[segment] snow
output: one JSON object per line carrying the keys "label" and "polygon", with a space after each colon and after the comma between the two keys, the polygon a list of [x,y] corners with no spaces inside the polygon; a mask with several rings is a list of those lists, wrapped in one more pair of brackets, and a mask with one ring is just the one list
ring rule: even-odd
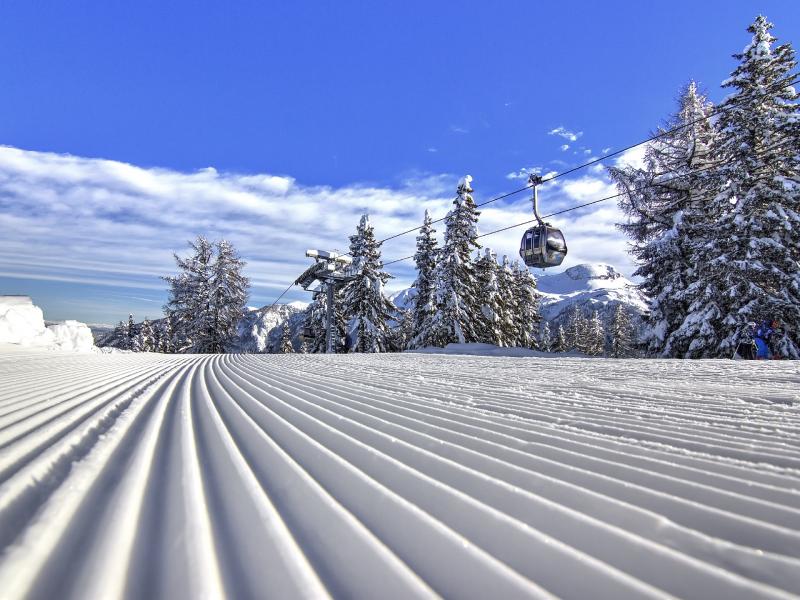
{"label": "snow", "polygon": [[562,320],[569,313],[573,306],[581,307],[585,312],[598,310],[607,322],[615,306],[621,303],[636,313],[643,314],[647,311],[647,300],[634,283],[616,271],[614,267],[606,264],[582,264],[571,267],[560,273],[552,275],[546,274],[537,278],[537,287],[541,297],[541,315],[547,321]]}
{"label": "snow", "polygon": [[420,353],[365,355],[240,355],[78,354],[17,351],[0,355],[0,576],[4,598],[226,597],[502,597],[627,598],[632,597],[783,598],[800,593],[800,399],[796,364],[788,362],[633,360],[435,355]]}
{"label": "snow", "polygon": [[92,332],[88,326],[77,321],[71,320],[46,324],[42,310],[34,304],[29,296],[0,296],[0,345],[9,345],[75,352],[91,352],[95,350]]}

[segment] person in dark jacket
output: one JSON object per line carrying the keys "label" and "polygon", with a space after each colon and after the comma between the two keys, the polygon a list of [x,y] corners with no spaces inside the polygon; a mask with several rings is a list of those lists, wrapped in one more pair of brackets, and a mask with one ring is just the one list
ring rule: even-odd
{"label": "person in dark jacket", "polygon": [[769,321],[765,319],[757,329],[754,336],[754,341],[757,348],[756,359],[763,360],[769,359],[771,357],[770,346],[770,342],[779,324],[776,320]]}

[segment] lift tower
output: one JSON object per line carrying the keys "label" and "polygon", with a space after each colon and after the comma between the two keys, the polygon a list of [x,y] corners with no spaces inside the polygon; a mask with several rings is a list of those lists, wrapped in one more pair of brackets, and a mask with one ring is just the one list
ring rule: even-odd
{"label": "lift tower", "polygon": [[333,353],[334,306],[335,290],[356,278],[359,272],[358,261],[354,264],[351,257],[336,253],[320,250],[306,250],[306,256],[316,261],[296,279],[295,283],[307,291],[315,282],[319,282],[321,291],[325,291],[327,298],[326,323],[326,353]]}

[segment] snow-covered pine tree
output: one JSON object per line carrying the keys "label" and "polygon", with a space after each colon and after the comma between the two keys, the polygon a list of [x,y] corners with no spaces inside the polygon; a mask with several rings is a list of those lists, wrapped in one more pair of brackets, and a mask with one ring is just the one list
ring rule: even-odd
{"label": "snow-covered pine tree", "polygon": [[551,352],[553,347],[552,336],[548,320],[542,323],[541,331],[539,339],[539,349],[544,352]]}
{"label": "snow-covered pine tree", "polygon": [[570,311],[565,332],[565,346],[567,350],[574,350],[585,353],[589,346],[587,338],[587,333],[588,329],[587,320],[582,311],[577,305],[574,305]]}
{"label": "snow-covered pine tree", "polygon": [[221,240],[215,244],[216,248],[216,256],[211,268],[211,280],[210,285],[211,297],[209,327],[206,334],[206,351],[212,353],[224,352],[226,348],[237,336],[237,325],[244,312],[248,296],[249,282],[248,278],[243,275],[244,262],[237,253],[231,243],[225,240]]}
{"label": "snow-covered pine tree", "polygon": [[626,358],[632,356],[633,344],[633,333],[631,319],[628,311],[621,302],[615,308],[612,319],[610,335],[609,352],[612,357],[617,358]]}
{"label": "snow-covered pine tree", "polygon": [[514,300],[513,315],[515,326],[516,341],[515,345],[520,347],[545,350],[549,349],[550,343],[550,334],[549,327],[547,327],[547,342],[545,346],[543,339],[539,339],[536,334],[540,329],[539,295],[537,291],[537,283],[535,278],[523,264],[516,260],[512,264],[511,269],[513,273],[513,294]]}
{"label": "snow-covered pine tree", "polygon": [[282,353],[295,353],[294,348],[292,344],[291,334],[291,330],[288,318],[283,324],[282,329],[279,352]]}
{"label": "snow-covered pine tree", "polygon": [[597,310],[595,310],[587,321],[585,353],[591,356],[599,356],[603,354],[605,347],[605,328]]}
{"label": "snow-covered pine tree", "polygon": [[392,277],[383,270],[379,242],[375,239],[374,230],[367,215],[362,215],[356,234],[350,237],[350,252],[353,257],[354,264],[358,266],[358,274],[354,280],[346,285],[343,292],[344,302],[343,308],[346,319],[351,352],[385,352],[390,349],[392,333],[388,323],[396,309],[384,293],[384,285]]}
{"label": "snow-covered pine tree", "polygon": [[690,82],[680,94],[678,111],[655,133],[660,137],[649,144],[645,152],[643,169],[631,167],[610,169],[610,175],[624,195],[619,200],[620,208],[628,215],[628,222],[619,226],[632,240],[631,250],[640,265],[634,274],[642,278],[641,288],[651,300],[646,327],[645,342],[650,353],[665,356],[679,356],[685,353],[691,340],[671,338],[684,321],[689,310],[691,292],[686,292],[698,279],[698,266],[690,258],[693,248],[705,242],[713,216],[709,212],[713,189],[711,172],[707,169],[714,164],[711,154],[715,133],[709,114],[713,107],[698,90],[695,82]]}
{"label": "snow-covered pine tree", "polygon": [[570,349],[567,342],[567,338],[565,330],[563,324],[559,323],[557,333],[552,352],[565,352]]}
{"label": "snow-covered pine tree", "polygon": [[130,314],[126,325],[125,332],[125,337],[123,349],[129,350],[136,351],[134,347],[137,334],[137,329],[135,325],[134,319],[132,314]]}
{"label": "snow-covered pine tree", "polygon": [[477,288],[479,292],[477,297],[481,303],[481,310],[480,317],[477,322],[477,341],[502,346],[503,334],[500,311],[501,295],[498,279],[499,266],[494,252],[487,246],[482,256],[475,261],[475,276]]}
{"label": "snow-covered pine tree", "polygon": [[477,341],[480,318],[480,303],[477,297],[477,283],[471,254],[474,249],[480,248],[478,241],[477,221],[479,215],[472,196],[471,176],[467,175],[459,182],[454,207],[445,218],[446,227],[443,245],[435,271],[436,291],[436,311],[430,320],[431,344],[442,347],[450,343],[465,343]]}
{"label": "snow-covered pine tree", "polygon": [[171,353],[174,351],[173,346],[173,341],[174,333],[171,322],[171,318],[168,316],[161,321],[161,333],[158,351],[162,353]]}
{"label": "snow-covered pine tree", "polygon": [[178,343],[177,352],[211,352],[208,336],[212,321],[211,306],[212,265],[214,252],[213,244],[203,236],[198,236],[194,242],[189,242],[193,254],[186,258],[173,254],[179,270],[178,275],[163,277],[170,285],[168,301],[164,308],[167,315],[171,318]]}
{"label": "snow-covered pine tree", "polygon": [[137,334],[134,344],[137,352],[153,352],[154,332],[151,323],[148,318],[145,317]]}
{"label": "snow-covered pine tree", "polygon": [[438,246],[435,236],[436,231],[432,225],[432,220],[428,210],[426,209],[422,226],[416,239],[416,252],[414,256],[417,270],[417,277],[412,286],[416,291],[412,307],[412,329],[411,336],[407,344],[408,348],[421,348],[432,345],[430,338],[430,330],[431,320],[436,310],[435,297],[435,275],[438,252]]}
{"label": "snow-covered pine tree", "polygon": [[520,307],[518,305],[519,299],[516,288],[515,274],[512,268],[507,255],[504,255],[502,261],[498,266],[497,275],[498,287],[500,291],[500,296],[498,304],[498,323],[500,334],[498,345],[505,347],[518,347],[521,334],[519,329],[520,323],[518,311]]}
{"label": "snow-covered pine tree", "polygon": [[706,306],[698,302],[686,321],[707,330],[714,325],[716,334],[701,346],[695,338],[689,352],[691,356],[731,357],[748,322],[774,318],[789,326],[789,332],[779,354],[786,359],[800,357],[800,217],[800,106],[797,93],[791,83],[796,76],[795,53],[790,44],[774,46],[775,39],[770,32],[773,25],[760,15],[749,28],[753,38],[740,54],[733,55],[741,62],[722,85],[734,90],[723,103],[718,125],[720,133],[716,151],[723,165],[716,171],[720,191],[715,199],[718,218],[711,242],[699,248],[694,259],[708,266],[706,278],[716,294],[717,321],[709,323]]}

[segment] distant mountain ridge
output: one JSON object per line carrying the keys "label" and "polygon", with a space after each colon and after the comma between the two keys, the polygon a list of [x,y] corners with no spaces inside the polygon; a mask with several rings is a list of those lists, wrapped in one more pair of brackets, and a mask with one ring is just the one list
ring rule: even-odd
{"label": "distant mountain ridge", "polygon": [[[571,267],[560,273],[537,276],[537,286],[541,296],[541,313],[544,320],[558,323],[565,322],[571,309],[576,306],[587,315],[596,310],[604,320],[609,321],[617,304],[624,304],[635,317],[645,314],[648,309],[648,299],[635,284],[620,273],[613,266],[602,263],[585,263]],[[416,293],[413,287],[393,293],[390,299],[400,309],[408,308]]]}

